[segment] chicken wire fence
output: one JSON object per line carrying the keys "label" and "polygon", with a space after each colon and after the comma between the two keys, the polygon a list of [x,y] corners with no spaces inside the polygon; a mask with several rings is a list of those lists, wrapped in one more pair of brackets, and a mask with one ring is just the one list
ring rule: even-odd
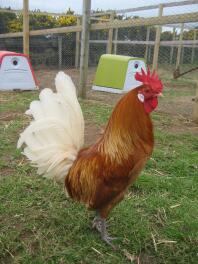
{"label": "chicken wire fence", "polygon": [[[76,45],[76,33],[57,34],[38,36],[30,36],[30,55],[32,63],[36,68],[40,68],[44,67],[49,68],[70,68],[75,67]],[[154,52],[154,44],[155,36],[154,32],[150,37],[149,41],[153,41],[153,45],[127,43],[129,42],[138,41],[145,41],[146,37],[146,27],[142,30],[143,27],[130,28],[130,31],[127,27],[124,34],[125,28],[118,30],[117,37],[118,35],[117,42],[112,44],[112,53],[114,54],[131,56],[145,58],[148,64],[152,64]],[[97,65],[101,55],[107,53],[107,32],[93,32],[90,34],[89,57],[89,66],[92,67]],[[159,64],[169,64],[174,66],[176,62],[178,47],[177,45],[169,46],[164,46],[160,45],[158,61]],[[181,56],[180,60],[181,64],[198,64],[198,46],[192,45],[182,46]],[[0,50],[6,50],[18,52],[23,52],[23,41],[21,37],[15,38],[0,39]],[[165,36],[164,40],[169,40],[168,37],[171,36],[171,31],[168,35],[168,31],[162,32],[162,37]],[[186,35],[186,40],[191,40],[190,38],[192,34]],[[178,31],[178,33],[175,39],[177,40],[181,34]],[[137,34],[138,31],[143,31],[143,34]],[[186,30],[186,32],[190,32],[193,30]],[[165,34],[169,36],[166,38]],[[97,37],[98,34],[100,38]]]}
{"label": "chicken wire fence", "polygon": [[[48,68],[68,68],[79,67],[80,53],[76,53],[77,45],[80,50],[80,45],[76,41],[77,32],[71,32],[71,33],[53,34],[34,36],[30,36],[30,55],[33,66],[37,69]],[[198,17],[196,22],[191,23],[185,22],[184,27],[182,40],[187,41],[186,44],[180,44],[179,41],[181,37],[181,24],[176,24],[173,20],[171,25],[163,25],[162,27],[158,60],[158,65],[169,65],[175,69],[177,58],[178,50],[181,49],[180,56],[180,67],[190,67],[198,64]],[[148,65],[152,65],[154,53],[154,49],[157,27],[157,25],[143,26],[132,26],[124,28],[113,29],[112,46],[111,53],[115,54],[132,56],[136,57],[145,58]],[[90,31],[89,56],[89,67],[96,67],[98,63],[100,56],[108,51],[109,29]],[[21,36],[17,38],[0,38],[0,50],[8,50],[18,52],[23,52],[23,41]],[[116,23],[121,23],[127,19],[148,16],[148,12],[152,17],[157,16],[157,9],[153,13],[149,11],[128,13],[128,14],[121,15],[115,14]],[[178,8],[165,8],[164,15],[168,14],[169,15],[179,14],[183,12]],[[198,4],[194,5],[185,6],[185,13],[189,13],[198,11]],[[105,18],[109,19],[111,15],[106,15]],[[97,23],[95,20],[91,23]],[[187,42],[191,40],[190,44]]]}
{"label": "chicken wire fence", "polygon": [[[75,61],[75,37],[76,33],[69,33],[60,35],[54,34],[50,35],[32,36],[30,38],[30,47],[29,45],[30,52],[30,56],[32,64],[36,69],[47,68],[69,68],[74,67]],[[0,39],[0,50],[6,50],[23,53],[23,38],[9,38],[7,39]]]}
{"label": "chicken wire fence", "polygon": [[[117,36],[117,43],[113,40],[113,53],[115,54],[131,56],[140,57],[144,57],[148,64],[152,64],[153,60],[155,39],[156,31],[156,26],[149,27],[150,34],[148,40],[151,44],[140,43],[141,41],[145,43],[147,32],[148,27],[140,26],[142,27],[136,27],[119,29]],[[175,44],[168,43],[167,45],[162,42],[166,41],[168,42],[173,40],[172,38],[174,26],[163,26],[161,36],[161,45],[160,43],[158,62],[160,64],[168,64],[175,65],[176,62],[179,43]],[[180,60],[181,64],[198,64],[198,44],[190,45],[181,45],[181,56]],[[195,30],[190,28],[185,28],[183,40],[190,41]],[[179,26],[174,36],[174,40],[179,42],[180,34],[181,35]],[[105,45],[101,43],[102,50],[105,51]],[[196,35],[196,41],[198,38],[198,32]],[[100,48],[98,43],[98,51]],[[134,43],[137,42],[137,44]],[[94,48],[97,49],[97,47]]]}

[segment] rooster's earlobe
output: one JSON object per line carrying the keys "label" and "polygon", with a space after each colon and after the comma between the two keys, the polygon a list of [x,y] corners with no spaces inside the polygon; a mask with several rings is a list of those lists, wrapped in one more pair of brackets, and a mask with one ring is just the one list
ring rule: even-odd
{"label": "rooster's earlobe", "polygon": [[139,101],[143,103],[144,101],[144,95],[140,93],[139,92],[137,96],[139,100]]}

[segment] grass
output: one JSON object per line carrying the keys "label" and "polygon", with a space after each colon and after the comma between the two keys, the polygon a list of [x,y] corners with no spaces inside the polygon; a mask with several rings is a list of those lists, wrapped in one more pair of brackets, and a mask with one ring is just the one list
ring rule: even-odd
{"label": "grass", "polygon": [[[198,141],[197,136],[190,133],[182,133],[176,134],[168,132],[158,125],[163,121],[164,127],[173,126],[171,117],[162,113],[154,113],[153,118],[156,124],[155,136],[156,140],[156,146],[152,157],[147,164],[145,169],[135,184],[131,187],[124,200],[112,212],[109,220],[111,234],[120,238],[115,242],[118,246],[118,251],[113,251],[101,241],[97,233],[91,230],[90,224],[94,214],[85,210],[84,206],[76,203],[65,197],[63,186],[54,183],[37,176],[35,169],[29,166],[16,147],[18,135],[28,121],[22,114],[30,102],[38,96],[35,92],[28,93],[1,93],[1,113],[6,117],[0,126],[1,154],[0,167],[1,178],[0,185],[0,263],[21,263],[25,264],[56,263],[102,263],[150,263],[154,264],[167,263],[198,263],[198,199],[197,195],[198,185],[197,172],[198,168],[197,159]],[[99,125],[105,124],[112,110],[111,106],[89,101],[81,102],[85,118]]]}

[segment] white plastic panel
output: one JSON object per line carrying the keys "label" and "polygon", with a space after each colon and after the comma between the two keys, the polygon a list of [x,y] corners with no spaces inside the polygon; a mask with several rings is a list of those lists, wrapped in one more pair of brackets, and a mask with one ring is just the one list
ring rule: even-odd
{"label": "white plastic panel", "polygon": [[92,89],[96,91],[100,91],[114,93],[120,94],[124,92],[124,90],[112,88],[100,86],[93,85],[92,88]]}
{"label": "white plastic panel", "polygon": [[141,82],[137,81],[135,78],[135,73],[141,71],[141,68],[143,68],[143,70],[146,70],[146,67],[144,61],[140,60],[130,60],[128,64],[128,67],[127,71],[124,86],[124,90],[127,91],[128,91],[135,88],[140,85],[141,85]]}
{"label": "white plastic panel", "polygon": [[28,62],[26,58],[22,56],[9,56],[11,55],[3,57],[2,63],[0,67],[0,90],[12,90],[16,89],[27,90],[32,90],[36,89],[36,85]]}

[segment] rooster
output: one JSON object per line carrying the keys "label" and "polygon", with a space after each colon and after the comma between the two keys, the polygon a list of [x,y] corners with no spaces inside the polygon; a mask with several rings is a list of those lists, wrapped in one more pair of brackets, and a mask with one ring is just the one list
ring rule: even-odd
{"label": "rooster", "polygon": [[38,174],[59,181],[64,181],[66,190],[70,197],[77,201],[84,203],[88,209],[96,210],[96,216],[93,221],[93,226],[100,234],[102,239],[108,244],[113,246],[112,239],[107,231],[106,220],[110,212],[123,198],[129,186],[136,180],[152,153],[154,145],[154,139],[152,122],[149,114],[157,107],[158,102],[158,98],[161,94],[163,86],[156,73],[145,72],[143,70],[135,75],[136,80],[140,81],[140,85],[123,96],[117,104],[114,109],[104,132],[96,143],[87,148],[83,148],[84,140],[84,121],[82,112],[78,102],[75,87],[70,77],[61,72],[58,73],[55,79],[56,88],[57,92],[53,92],[48,87],[41,91],[38,101],[33,101],[26,113],[32,116],[33,120],[20,136],[18,143],[18,148],[24,144],[23,154],[30,160],[32,164],[38,168]]}

